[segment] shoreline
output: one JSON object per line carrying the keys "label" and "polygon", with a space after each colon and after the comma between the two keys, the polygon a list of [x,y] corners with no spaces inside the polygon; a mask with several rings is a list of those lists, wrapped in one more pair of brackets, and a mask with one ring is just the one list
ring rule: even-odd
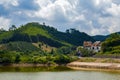
{"label": "shoreline", "polygon": [[53,67],[62,66],[66,66],[68,64],[40,64],[28,63],[10,63],[8,64],[0,64],[0,67],[50,67],[55,66]]}
{"label": "shoreline", "polygon": [[107,63],[93,62],[81,62],[75,61],[67,64],[40,64],[26,63],[20,63],[16,64],[18,63],[4,64],[0,64],[0,67],[53,67],[54,66],[55,67],[60,66],[64,66],[70,68],[74,70],[109,70],[107,71],[112,70],[120,71],[120,63]]}
{"label": "shoreline", "polygon": [[8,64],[0,64],[0,67],[5,67],[3,66],[8,67],[42,67],[47,66],[45,67],[50,66],[58,66],[58,64],[40,64],[28,63],[12,63]]}
{"label": "shoreline", "polygon": [[101,70],[119,70],[120,72],[120,64],[118,63],[103,63],[89,62],[80,62],[74,61],[76,62],[72,62],[66,65],[69,67],[76,70],[84,70],[82,69],[87,70],[91,70],[89,69],[94,70],[98,69]]}

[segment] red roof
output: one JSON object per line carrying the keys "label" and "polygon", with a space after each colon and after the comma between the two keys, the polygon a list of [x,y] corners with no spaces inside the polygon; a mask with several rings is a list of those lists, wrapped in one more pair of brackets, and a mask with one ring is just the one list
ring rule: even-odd
{"label": "red roof", "polygon": [[101,42],[99,41],[97,41],[93,43],[93,46],[100,46],[101,44]]}
{"label": "red roof", "polygon": [[89,47],[92,46],[92,42],[90,41],[84,41],[84,45],[85,47]]}
{"label": "red roof", "polygon": [[97,41],[93,43],[90,41],[84,41],[83,46],[86,47],[97,46],[101,46],[101,42],[99,41]]}

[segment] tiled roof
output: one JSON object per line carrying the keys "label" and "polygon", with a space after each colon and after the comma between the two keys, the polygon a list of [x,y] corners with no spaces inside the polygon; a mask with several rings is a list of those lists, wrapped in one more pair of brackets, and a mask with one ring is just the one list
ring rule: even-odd
{"label": "tiled roof", "polygon": [[84,41],[83,45],[85,46],[83,47],[87,47],[96,46],[100,46],[101,44],[101,42],[99,41],[97,41],[93,43],[90,41]]}
{"label": "tiled roof", "polygon": [[94,42],[92,46],[100,46],[101,44],[101,42],[99,41],[95,41],[97,42]]}
{"label": "tiled roof", "polygon": [[88,47],[92,46],[92,42],[90,41],[84,41],[84,46]]}

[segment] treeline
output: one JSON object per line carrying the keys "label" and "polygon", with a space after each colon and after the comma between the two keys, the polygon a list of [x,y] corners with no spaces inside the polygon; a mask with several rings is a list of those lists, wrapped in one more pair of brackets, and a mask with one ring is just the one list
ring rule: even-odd
{"label": "treeline", "polygon": [[74,52],[76,49],[76,47],[70,47],[64,46],[60,48],[52,48],[49,52],[44,50],[44,49],[41,48],[44,46],[49,49],[50,45],[49,48],[46,44],[42,43],[38,43],[38,45],[37,43],[38,47],[35,46],[31,43],[27,42],[23,42],[19,41],[20,42],[11,42],[6,44],[2,44],[0,48],[0,63],[3,64],[18,63],[27,63],[42,64],[63,64],[68,63],[78,58],[74,57]]}
{"label": "treeline", "polygon": [[19,63],[25,63],[40,64],[64,64],[68,63],[77,59],[77,57],[75,57],[63,54],[59,54],[51,53],[52,54],[48,53],[50,54],[43,52],[34,52],[36,51],[27,53],[20,52],[10,51],[9,52],[7,51],[0,51],[0,63],[3,64]]}

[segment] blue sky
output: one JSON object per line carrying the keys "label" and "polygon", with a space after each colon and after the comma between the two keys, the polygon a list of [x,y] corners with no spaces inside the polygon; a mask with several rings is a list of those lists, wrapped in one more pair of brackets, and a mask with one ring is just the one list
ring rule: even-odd
{"label": "blue sky", "polygon": [[54,27],[61,31],[65,31],[66,29],[73,28],[78,29],[79,31],[88,33],[90,35],[98,35],[100,34],[105,35],[111,33],[120,31],[120,0],[0,0],[0,28],[8,29],[12,24],[15,24],[17,26],[21,26],[19,25],[25,24],[29,22],[37,22],[41,23],[45,22],[46,24]]}

